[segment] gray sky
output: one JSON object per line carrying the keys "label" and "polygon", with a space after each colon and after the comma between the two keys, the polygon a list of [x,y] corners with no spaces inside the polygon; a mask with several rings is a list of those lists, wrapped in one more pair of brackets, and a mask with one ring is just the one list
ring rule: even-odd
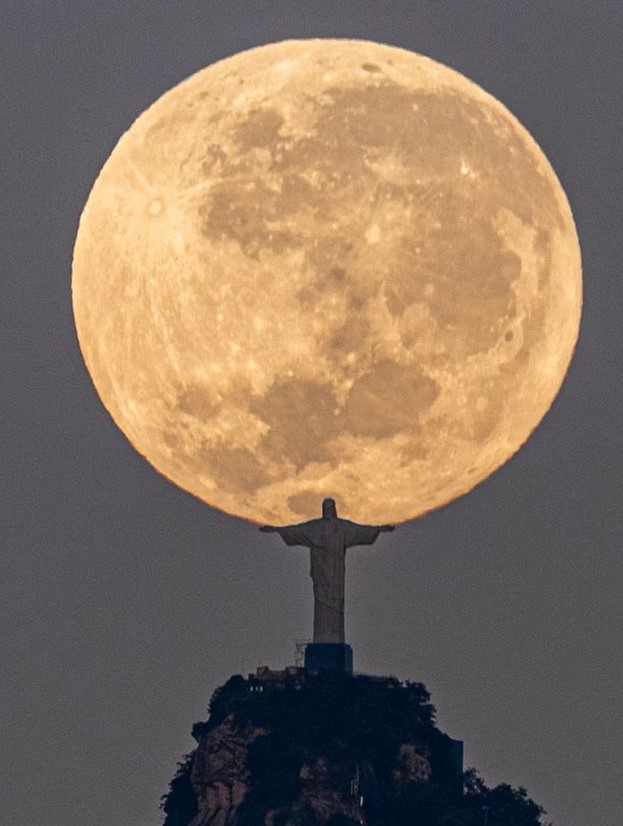
{"label": "gray sky", "polygon": [[230,675],[293,662],[295,638],[310,637],[312,604],[307,553],[206,506],[164,480],[128,445],[95,394],[78,350],[71,310],[71,257],[79,215],[97,174],[122,132],[160,94],[201,67],[245,48],[287,38],[328,36],[371,39],[421,52],[469,76],[507,105],[542,146],[568,194],[578,229],[584,260],[585,302],[581,339],[563,391],[536,433],[512,461],[468,496],[349,555],[346,627],[358,670],[423,681],[431,691],[442,730],[465,741],[467,765],[476,765],[489,783],[522,784],[559,826],[616,826],[623,810],[623,723],[621,499],[621,381],[623,290],[621,274],[621,106],[623,6],[616,2],[451,2],[447,0],[321,3],[310,0],[196,2],[7,2],[0,13],[2,165],[0,311],[2,517],[0,523],[0,807],[3,822],[16,826],[45,822],[57,826],[153,826],[161,821],[157,807],[180,756],[192,748],[191,723],[205,717],[210,694]]}

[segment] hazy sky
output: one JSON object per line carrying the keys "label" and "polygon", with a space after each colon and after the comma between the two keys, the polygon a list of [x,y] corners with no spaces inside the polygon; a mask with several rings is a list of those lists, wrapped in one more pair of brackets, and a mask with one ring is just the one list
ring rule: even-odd
{"label": "hazy sky", "polygon": [[161,93],[211,62],[252,46],[287,38],[328,36],[370,39],[421,52],[467,75],[504,102],[535,137],[554,167],[570,199],[583,251],[585,302],[581,339],[563,390],[537,432],[511,462],[468,496],[349,555],[347,591],[347,635],[354,648],[356,670],[423,681],[432,693],[441,729],[465,741],[466,763],[478,767],[489,783],[523,784],[559,826],[618,826],[623,808],[623,669],[620,656],[623,613],[621,380],[623,295],[621,264],[623,8],[619,2],[484,2],[315,2],[311,0],[188,2],[93,0],[47,3],[14,1],[0,11],[1,220],[0,341],[2,500],[0,574],[0,819],[11,826],[158,826],[158,803],[181,755],[192,748],[191,724],[205,717],[209,696],[229,675],[293,663],[295,639],[310,637],[312,605],[307,553],[232,517],[214,511],[164,480],[132,449],[98,400],[78,351],[71,309],[71,259],[78,219],[94,179],[122,132]]}

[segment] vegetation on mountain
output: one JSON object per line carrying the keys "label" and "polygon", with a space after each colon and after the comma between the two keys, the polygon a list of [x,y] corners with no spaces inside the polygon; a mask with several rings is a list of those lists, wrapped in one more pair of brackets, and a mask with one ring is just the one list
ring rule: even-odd
{"label": "vegetation on mountain", "polygon": [[[274,826],[351,826],[364,822],[369,826],[543,826],[543,809],[531,800],[524,789],[503,784],[490,789],[473,769],[459,776],[453,758],[452,741],[435,726],[435,711],[426,688],[420,683],[400,682],[395,679],[327,673],[287,675],[278,683],[264,683],[235,676],[213,694],[208,721],[194,724],[193,735],[198,742],[219,727],[239,733],[262,730],[267,733],[249,740],[246,755],[247,794],[235,813],[236,826],[263,826],[270,811]],[[165,814],[164,826],[188,826],[199,811],[192,783],[193,752],[185,757],[160,804]],[[416,778],[405,766],[405,747],[410,749],[425,768],[426,779]],[[317,800],[341,800],[341,810],[320,818]]]}

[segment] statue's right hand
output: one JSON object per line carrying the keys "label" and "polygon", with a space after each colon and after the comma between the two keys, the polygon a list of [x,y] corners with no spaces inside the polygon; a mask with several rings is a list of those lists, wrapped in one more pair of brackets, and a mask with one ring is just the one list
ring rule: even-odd
{"label": "statue's right hand", "polygon": [[262,532],[276,532],[277,528],[273,526],[267,525],[263,525],[265,526],[260,526],[259,529]]}

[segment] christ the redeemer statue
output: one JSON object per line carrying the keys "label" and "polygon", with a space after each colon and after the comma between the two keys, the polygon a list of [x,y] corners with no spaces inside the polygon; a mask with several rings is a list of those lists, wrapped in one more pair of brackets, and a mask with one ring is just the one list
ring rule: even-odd
{"label": "christ the redeemer statue", "polygon": [[343,645],[345,641],[344,626],[345,560],[347,547],[374,544],[380,532],[395,530],[393,526],[365,526],[338,517],[335,501],[327,497],[322,504],[322,518],[284,527],[264,526],[259,529],[266,532],[278,532],[287,544],[293,546],[305,546],[310,548],[311,564],[310,574],[313,582],[314,604],[314,618],[313,639],[314,643]]}

